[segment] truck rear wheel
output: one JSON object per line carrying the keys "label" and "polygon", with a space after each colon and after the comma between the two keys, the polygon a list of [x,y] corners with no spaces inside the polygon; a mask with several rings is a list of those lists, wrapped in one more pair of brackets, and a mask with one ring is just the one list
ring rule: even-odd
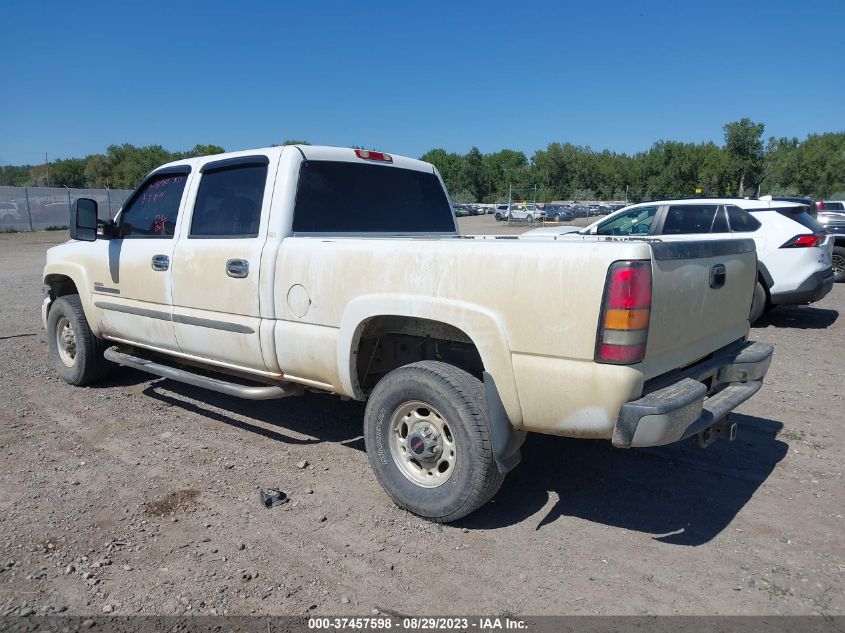
{"label": "truck rear wheel", "polygon": [[492,498],[501,486],[504,476],[498,470],[493,456],[484,390],[481,381],[461,369],[442,362],[422,361],[399,368],[389,373],[377,384],[368,401],[364,424],[364,437],[369,459],[377,479],[396,504],[409,511],[431,520],[444,523],[454,521],[471,513]]}
{"label": "truck rear wheel", "polygon": [[64,381],[73,385],[81,386],[95,381],[107,373],[111,365],[103,356],[106,344],[91,332],[78,295],[66,295],[56,300],[51,307],[47,321],[47,332],[49,355],[55,370]]}

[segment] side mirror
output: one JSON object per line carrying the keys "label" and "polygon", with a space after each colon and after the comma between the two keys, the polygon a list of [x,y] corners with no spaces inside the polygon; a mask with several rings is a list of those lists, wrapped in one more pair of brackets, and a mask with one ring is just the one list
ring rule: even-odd
{"label": "side mirror", "polygon": [[79,198],[76,202],[75,210],[71,215],[69,231],[71,239],[86,241],[95,241],[97,237],[98,204],[95,200],[86,198]]}

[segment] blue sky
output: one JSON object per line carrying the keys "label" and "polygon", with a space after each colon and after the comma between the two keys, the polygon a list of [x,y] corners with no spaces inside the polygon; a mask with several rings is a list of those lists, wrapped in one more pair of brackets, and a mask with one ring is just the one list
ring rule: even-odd
{"label": "blue sky", "polygon": [[47,151],[52,159],[102,152],[110,143],[160,144],[172,150],[216,142],[229,150],[263,146],[293,137],[329,145],[361,145],[416,157],[434,146],[465,153],[473,144],[486,153],[506,147],[532,152],[555,140],[627,152],[645,150],[657,139],[722,142],[722,124],[747,116],[766,124],[766,136],[796,136],[845,129],[845,48],[842,44],[845,10],[843,0],[687,1],[498,2],[494,1],[340,2],[261,0],[186,2],[69,2],[5,0],[3,12],[5,61],[0,86],[0,164],[39,163]]}

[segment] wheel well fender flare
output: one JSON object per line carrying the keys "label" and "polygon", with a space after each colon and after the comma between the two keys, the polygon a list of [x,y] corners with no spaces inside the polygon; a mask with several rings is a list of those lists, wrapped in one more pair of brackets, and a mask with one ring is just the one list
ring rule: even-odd
{"label": "wheel well fender flare", "polygon": [[337,346],[337,371],[344,391],[357,399],[365,399],[365,394],[356,380],[357,350],[361,335],[371,319],[383,316],[417,318],[443,323],[459,329],[466,334],[477,348],[486,372],[493,376],[504,408],[512,425],[518,428],[522,425],[522,414],[518,397],[509,343],[503,325],[495,313],[479,305],[463,301],[414,295],[374,294],[359,297],[348,303],[341,318]]}
{"label": "wheel well fender flare", "polygon": [[64,280],[69,280],[75,287],[81,302],[85,316],[91,330],[97,337],[101,333],[99,312],[93,305],[92,298],[89,290],[90,286],[84,268],[73,264],[61,263],[63,264],[49,264],[45,267],[43,275],[43,283],[52,288]]}

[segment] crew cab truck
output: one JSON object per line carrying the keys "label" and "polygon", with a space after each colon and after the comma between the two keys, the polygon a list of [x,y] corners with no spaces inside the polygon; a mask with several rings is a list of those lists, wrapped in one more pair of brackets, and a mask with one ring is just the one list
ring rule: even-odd
{"label": "crew cab truck", "polygon": [[[247,399],[279,398],[316,390],[367,401],[363,430],[367,452],[378,481],[399,506],[435,521],[453,521],[477,509],[496,494],[507,472],[518,464],[526,432],[611,440],[618,447],[656,446],[697,435],[702,442],[735,433],[727,414],[759,389],[773,354],[771,345],[748,341],[748,316],[756,272],[754,245],[750,240],[678,243],[601,237],[566,243],[552,238],[461,236],[440,176],[431,164],[378,152],[313,146],[287,146],[176,161],[151,172],[112,221],[98,221],[96,202],[80,198],[71,217],[71,240],[47,251],[43,313],[52,364],[66,382],[83,386],[119,364]],[[558,315],[547,327],[539,327],[533,315]]]}

